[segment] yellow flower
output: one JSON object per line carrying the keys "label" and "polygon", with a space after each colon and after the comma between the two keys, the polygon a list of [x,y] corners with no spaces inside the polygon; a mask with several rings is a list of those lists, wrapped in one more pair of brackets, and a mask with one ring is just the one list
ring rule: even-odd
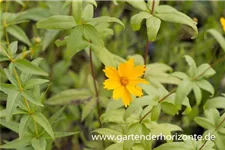
{"label": "yellow flower", "polygon": [[220,20],[222,26],[225,33],[225,18],[221,17]]}
{"label": "yellow flower", "polygon": [[103,70],[105,73],[105,75],[110,79],[106,79],[103,84],[104,84],[104,88],[108,90],[113,90],[113,97],[116,101],[117,100],[120,98],[122,98],[122,100],[126,108],[129,105],[132,99],[131,94],[135,96],[141,96],[143,95],[142,90],[137,84],[141,83],[148,84],[148,82],[140,77],[143,75],[145,70],[146,70],[145,65],[142,65],[134,67],[134,61],[133,59],[129,59],[127,62],[123,63],[118,66],[118,70],[112,67],[107,67]]}

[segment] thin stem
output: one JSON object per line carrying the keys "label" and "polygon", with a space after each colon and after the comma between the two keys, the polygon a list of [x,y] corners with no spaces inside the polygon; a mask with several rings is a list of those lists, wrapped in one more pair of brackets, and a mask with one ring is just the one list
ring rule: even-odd
{"label": "thin stem", "polygon": [[34,126],[37,137],[39,135],[38,131],[37,124],[33,117],[32,116],[33,123],[34,121]]}
{"label": "thin stem", "polygon": [[98,119],[100,127],[101,127],[101,123],[100,119],[101,113],[100,109],[99,98],[98,99],[99,95],[97,88],[95,75],[94,70],[93,62],[92,57],[92,52],[90,47],[89,51],[90,59],[90,64],[91,72],[94,84],[95,94],[97,98],[96,101],[97,99],[97,105],[98,115]]}
{"label": "thin stem", "polygon": [[[175,89],[169,93],[158,101],[160,104],[162,102],[168,97],[172,94],[176,92],[176,89]],[[140,120],[140,124],[148,115],[149,114],[151,113],[152,109],[144,115]]]}
{"label": "thin stem", "polygon": [[[147,63],[147,60],[149,47],[150,41],[149,42],[147,39],[145,48],[144,61],[144,65],[148,64]],[[152,15],[154,12],[155,4],[155,0],[153,0],[152,4],[151,13]]]}
{"label": "thin stem", "polygon": [[203,145],[199,148],[199,150],[203,150],[201,149],[206,145],[207,141],[208,140],[204,141]]}

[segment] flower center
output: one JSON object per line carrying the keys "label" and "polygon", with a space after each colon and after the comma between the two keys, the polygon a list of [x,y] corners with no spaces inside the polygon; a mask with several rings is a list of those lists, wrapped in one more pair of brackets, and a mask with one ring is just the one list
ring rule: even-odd
{"label": "flower center", "polygon": [[123,86],[126,86],[129,82],[128,78],[124,77],[121,77],[120,81]]}

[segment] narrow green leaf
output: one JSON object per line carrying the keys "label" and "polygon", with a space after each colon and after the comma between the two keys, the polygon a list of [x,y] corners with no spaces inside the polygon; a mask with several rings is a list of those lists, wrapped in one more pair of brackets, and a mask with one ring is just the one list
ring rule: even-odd
{"label": "narrow green leaf", "polygon": [[12,26],[8,26],[6,29],[7,32],[22,42],[24,42],[26,44],[30,46],[31,45],[30,41],[27,36],[25,32],[18,26],[14,25],[10,25]]}
{"label": "narrow green leaf", "polygon": [[152,15],[149,13],[145,11],[143,11],[139,12],[139,13],[132,16],[131,19],[131,26],[134,31],[136,31],[140,29],[141,25],[143,19],[147,19],[151,17]]}
{"label": "narrow green leaf", "polygon": [[25,133],[26,128],[29,123],[30,116],[28,115],[23,115],[20,121],[19,128],[19,138],[22,139]]}
{"label": "narrow green leaf", "polygon": [[104,16],[99,16],[101,17],[94,18],[87,20],[87,23],[94,25],[98,25],[104,23],[109,23],[114,22],[119,24],[124,27],[124,24],[118,19],[114,17]]}
{"label": "narrow green leaf", "polygon": [[84,9],[83,12],[82,16],[83,14],[82,18],[85,20],[87,20],[93,18],[94,8],[92,4],[87,4]]}
{"label": "narrow green leaf", "polygon": [[147,29],[148,40],[151,41],[155,41],[156,38],[159,30],[160,29],[161,21],[161,20],[153,16],[151,16],[151,17],[147,19],[146,23]]}
{"label": "narrow green leaf", "polygon": [[30,102],[38,106],[44,107],[44,105],[36,98],[34,96],[31,92],[27,90],[27,91],[22,92],[22,96]]}
{"label": "narrow green leaf", "polygon": [[5,149],[14,149],[23,148],[29,145],[30,145],[31,137],[26,137],[20,140],[19,138],[18,138],[5,144],[0,146],[0,148]]}
{"label": "narrow green leaf", "polygon": [[15,42],[10,43],[9,48],[9,50],[13,56],[17,51],[18,47],[17,48],[18,45],[18,41],[13,41]]}
{"label": "narrow green leaf", "polygon": [[56,16],[52,16],[48,18],[38,21],[36,25],[37,25],[37,28],[52,29],[57,29],[61,30],[66,29],[70,29],[76,26],[76,23],[73,17],[72,16],[58,15],[54,15]]}
{"label": "narrow green leaf", "polygon": [[11,75],[8,69],[4,69],[6,75],[8,79],[13,85],[17,87],[18,86],[17,83],[16,79],[12,76],[12,73]]}
{"label": "narrow green leaf", "polygon": [[214,129],[215,127],[214,123],[207,119],[202,117],[196,117],[194,120],[197,124],[206,129]]}
{"label": "narrow green leaf", "polygon": [[208,78],[212,76],[216,73],[214,69],[208,64],[204,64],[200,65],[197,69],[197,75],[195,76],[200,76],[200,75],[202,76],[197,79],[205,78],[203,77]]}
{"label": "narrow green leaf", "polygon": [[43,84],[49,82],[49,80],[37,78],[33,78],[29,80],[28,80],[25,85],[24,88],[25,89],[29,89],[34,87],[34,86]]}
{"label": "narrow green leaf", "polygon": [[53,140],[54,138],[54,134],[51,126],[48,120],[42,113],[38,112],[37,112],[33,114],[32,115],[33,119],[41,126],[42,126],[47,133],[52,137]]}
{"label": "narrow green leaf", "polygon": [[0,83],[0,91],[5,92],[3,93],[9,94],[9,93],[14,91],[18,91],[20,89],[18,89],[14,86],[12,84],[8,84]]}
{"label": "narrow green leaf", "polygon": [[188,72],[190,76],[194,78],[197,74],[197,69],[196,64],[192,57],[191,57],[187,55],[184,56],[186,61],[190,67]]}
{"label": "narrow green leaf", "polygon": [[10,120],[11,121],[7,121],[4,119],[0,119],[0,125],[1,125],[17,133],[18,133],[19,129],[19,123],[15,122]]}
{"label": "narrow green leaf", "polygon": [[31,143],[31,144],[34,149],[35,150],[46,150],[46,148],[47,144],[45,139],[43,138],[38,139],[36,138],[32,138]]}
{"label": "narrow green leaf", "polygon": [[214,108],[216,108],[225,109],[225,97],[217,97],[207,100],[204,106],[205,109]]}
{"label": "narrow green leaf", "polygon": [[200,89],[195,83],[193,86],[193,90],[195,97],[196,101],[196,105],[200,105],[202,98],[202,94]]}
{"label": "narrow green leaf", "polygon": [[135,8],[141,10],[148,10],[147,5],[144,0],[140,0],[136,1],[126,0],[126,2],[133,6]]}
{"label": "narrow green leaf", "polygon": [[167,5],[161,5],[157,7],[156,10],[155,16],[161,19],[162,20],[170,22],[178,23],[187,25],[191,27],[194,31],[194,36],[193,34],[192,38],[196,38],[196,37],[198,34],[198,30],[196,25],[197,23],[195,22],[189,17],[183,13],[180,12],[175,9],[174,8]]}
{"label": "narrow green leaf", "polygon": [[72,1],[72,13],[74,18],[76,22],[76,23],[80,25],[82,21],[82,7],[83,9],[82,5],[82,1],[80,0],[75,0],[77,1]]}
{"label": "narrow green leaf", "polygon": [[39,75],[48,76],[48,74],[38,67],[28,61],[24,59],[19,59],[21,60],[18,60],[15,62],[14,63],[17,68],[21,71],[25,73],[34,74]]}
{"label": "narrow green leaf", "polygon": [[225,39],[221,33],[214,29],[210,29],[206,31],[213,36],[217,41],[220,45],[221,47],[224,51],[225,53]]}
{"label": "narrow green leaf", "polygon": [[59,93],[55,95],[46,101],[47,104],[54,105],[62,105],[74,103],[74,104],[78,104],[82,103],[86,100],[88,100],[91,96],[91,94],[89,90],[87,89],[68,89],[70,90],[66,90]]}
{"label": "narrow green leaf", "polygon": [[178,86],[177,90],[176,91],[175,104],[179,106],[180,105],[181,105],[185,98],[191,91],[193,87],[192,81],[188,80],[183,80]]}
{"label": "narrow green leaf", "polygon": [[97,102],[96,98],[92,98],[86,105],[85,103],[83,110],[82,108],[82,112],[81,121],[82,121],[92,112],[95,107]]}
{"label": "narrow green leaf", "polygon": [[45,51],[47,48],[54,40],[59,33],[61,31],[57,30],[48,30],[45,34],[43,40],[42,51]]}
{"label": "narrow green leaf", "polygon": [[50,124],[53,124],[60,116],[64,110],[66,106],[64,106],[64,107],[60,109],[55,113],[51,116],[49,120]]}
{"label": "narrow green leaf", "polygon": [[75,26],[77,27],[73,28],[69,36],[67,43],[67,48],[65,53],[65,57],[68,61],[69,60],[78,52],[82,50],[88,46],[89,45],[88,41],[85,40],[83,35],[84,27],[82,26]]}
{"label": "narrow green leaf", "polygon": [[6,111],[7,109],[6,120],[8,121],[10,120],[15,110],[18,105],[18,101],[20,100],[20,93],[17,91],[13,91],[15,92],[11,92],[8,96],[7,98]]}
{"label": "narrow green leaf", "polygon": [[199,80],[201,81],[196,81],[196,84],[202,89],[206,91],[207,91],[213,95],[214,95],[215,89],[214,91],[214,87],[210,84],[210,82],[206,80]]}

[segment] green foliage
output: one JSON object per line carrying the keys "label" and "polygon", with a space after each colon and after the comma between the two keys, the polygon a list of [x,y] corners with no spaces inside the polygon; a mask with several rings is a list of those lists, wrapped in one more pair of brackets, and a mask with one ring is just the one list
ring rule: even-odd
{"label": "green foliage", "polygon": [[[16,0],[15,2],[1,1],[0,11],[1,19],[0,36],[1,40],[0,49],[0,73],[1,77],[0,90],[0,127],[3,132],[1,149],[38,150],[62,149],[64,147],[72,147],[76,149],[139,150],[225,150],[225,126],[224,61],[225,41],[223,33],[219,27],[219,17],[223,16],[224,7],[222,2],[209,3],[205,2],[161,2],[157,0],[145,0],[120,2],[115,0],[107,6],[94,0],[86,0],[50,2],[32,2]],[[138,97],[132,96],[131,105],[125,109],[122,101],[113,99],[113,93],[105,90],[103,83],[106,77],[102,71],[104,67],[111,67],[116,68],[128,58],[133,58],[135,66],[140,65],[145,65],[146,69],[142,78],[146,80],[151,84],[141,84],[137,85],[143,90],[143,96]],[[149,135],[162,136],[183,135],[181,140],[169,140],[161,141],[141,139],[117,139],[97,140],[91,139],[92,135],[108,135],[116,137],[126,137],[130,135]],[[197,132],[204,137],[209,134],[216,136],[215,140],[209,140],[183,139]],[[13,138],[5,139],[4,135],[9,133]],[[204,134],[196,131],[200,127],[204,129]],[[141,49],[145,49],[143,57]],[[185,25],[180,28],[177,24]],[[147,60],[150,54],[151,61]],[[63,137],[67,139],[56,140]],[[145,22],[145,28],[141,25]]]}

